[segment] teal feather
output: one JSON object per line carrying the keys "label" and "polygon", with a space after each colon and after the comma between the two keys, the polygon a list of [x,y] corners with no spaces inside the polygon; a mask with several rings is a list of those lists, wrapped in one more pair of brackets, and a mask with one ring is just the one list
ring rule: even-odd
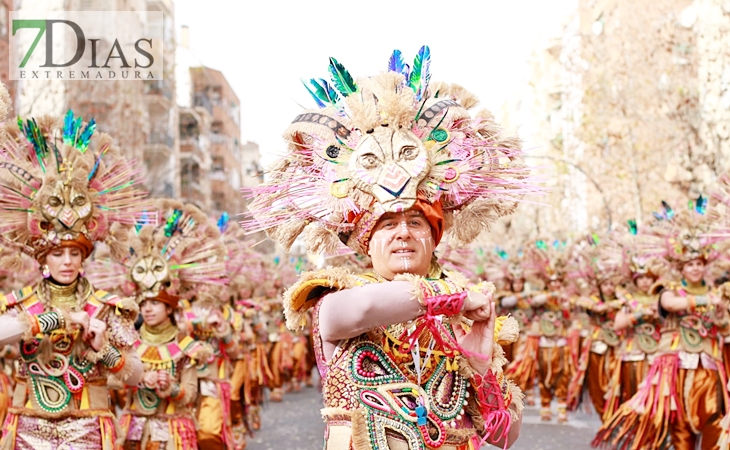
{"label": "teal feather", "polygon": [[547,246],[545,242],[543,240],[539,240],[536,242],[536,246],[538,249],[547,250]]}
{"label": "teal feather", "polygon": [[431,75],[430,70],[430,50],[428,46],[422,46],[414,60],[413,69],[410,74],[409,85],[413,90],[416,95],[416,99],[420,100],[423,96],[429,84]]}
{"label": "teal feather", "polygon": [[345,97],[354,93],[358,92],[358,88],[349,72],[345,68],[345,67],[334,58],[330,57],[329,71],[334,85],[339,92]]}
{"label": "teal feather", "polygon": [[301,80],[303,84],[309,93],[315,101],[318,107],[323,108],[325,107],[325,105],[319,98],[315,92],[314,93],[307,84],[307,83],[302,80]]}
{"label": "teal feather", "polygon": [[40,167],[43,173],[46,173],[46,168],[44,160],[47,156],[49,151],[45,139],[40,130],[35,119],[28,119],[24,125],[22,118],[18,118],[18,122],[20,129],[24,134],[28,140],[33,145],[34,153],[38,161]]}
{"label": "teal feather", "polygon": [[183,212],[182,210],[174,209],[172,213],[168,218],[164,229],[164,233],[166,237],[171,237],[177,229],[178,224]]}
{"label": "teal feather", "polygon": [[695,205],[695,211],[700,214],[703,215],[706,213],[706,209],[708,200],[704,197],[701,194],[697,199]]}
{"label": "teal feather", "polygon": [[73,146],[75,138],[74,119],[74,115],[72,110],[68,110],[64,118],[63,140],[65,145]]}
{"label": "teal feather", "polygon": [[637,235],[638,229],[636,220],[632,219],[631,218],[628,222],[629,230],[632,235]]}
{"label": "teal feather", "polygon": [[[321,89],[323,97],[325,97],[321,99],[325,100],[334,105],[340,100],[336,90],[324,79],[320,78],[318,84],[317,82],[318,94],[320,89]],[[313,79],[312,82],[316,83]]]}
{"label": "teal feather", "polygon": [[[84,154],[88,149],[90,140],[96,128],[96,123],[93,117],[88,123],[78,139],[76,143],[76,148],[80,150]],[[81,119],[79,117],[79,122]],[[79,127],[80,130],[80,124]]]}

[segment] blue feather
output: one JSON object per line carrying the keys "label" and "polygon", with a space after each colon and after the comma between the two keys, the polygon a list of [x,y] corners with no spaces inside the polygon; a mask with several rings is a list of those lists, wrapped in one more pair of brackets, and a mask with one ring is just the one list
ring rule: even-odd
{"label": "blue feather", "polygon": [[410,68],[408,64],[405,64],[400,50],[394,50],[389,60],[388,66],[388,70],[392,72],[398,73],[404,75],[406,81],[408,81],[410,76],[409,72]]}
{"label": "blue feather", "polygon": [[706,198],[701,195],[700,195],[697,200],[695,204],[695,211],[703,216],[706,212],[706,207],[708,202],[707,198]]}
{"label": "blue feather", "polygon": [[227,212],[223,212],[220,217],[217,223],[217,226],[220,232],[223,233],[225,232],[228,226],[229,222],[229,215]]}

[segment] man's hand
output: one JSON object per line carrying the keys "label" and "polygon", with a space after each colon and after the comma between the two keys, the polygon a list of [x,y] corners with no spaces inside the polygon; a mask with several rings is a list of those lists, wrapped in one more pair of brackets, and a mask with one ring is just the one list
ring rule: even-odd
{"label": "man's hand", "polygon": [[470,320],[479,321],[489,320],[490,315],[490,308],[493,309],[492,293],[485,293],[469,291],[464,303],[464,316]]}
{"label": "man's hand", "polygon": [[479,374],[484,374],[491,366],[494,343],[494,332],[496,321],[496,314],[494,302],[490,302],[488,315],[488,319],[474,322],[469,332],[456,337],[461,347],[468,352],[481,355],[479,356],[467,357],[470,364]]}

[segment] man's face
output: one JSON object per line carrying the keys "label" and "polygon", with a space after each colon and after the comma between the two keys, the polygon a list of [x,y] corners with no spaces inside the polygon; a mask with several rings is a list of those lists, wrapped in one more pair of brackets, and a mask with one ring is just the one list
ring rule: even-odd
{"label": "man's face", "polygon": [[396,274],[407,273],[423,276],[428,274],[432,255],[435,247],[431,227],[421,211],[409,210],[404,212],[392,213],[385,213],[379,220],[373,230],[369,244],[368,253],[372,260],[374,270],[383,277],[391,281]]}

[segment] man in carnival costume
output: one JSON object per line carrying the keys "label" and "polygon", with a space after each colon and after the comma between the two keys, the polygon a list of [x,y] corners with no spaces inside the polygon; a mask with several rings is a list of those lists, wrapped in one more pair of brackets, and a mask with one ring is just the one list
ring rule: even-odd
{"label": "man in carnival costume", "polygon": [[303,274],[285,294],[284,304],[289,328],[302,327],[307,312],[314,307],[315,350],[323,383],[326,449],[471,449],[485,441],[509,446],[518,436],[521,420],[521,393],[502,374],[501,367],[505,361],[497,340],[514,341],[518,329],[513,319],[497,319],[489,296],[494,286],[471,286],[461,274],[442,272],[432,252],[448,228],[459,242],[470,242],[493,220],[514,210],[517,197],[530,187],[526,182],[527,169],[517,161],[520,154],[518,140],[504,138],[489,115],[472,118],[468,112],[477,100],[460,86],[429,82],[429,47],[422,47],[411,66],[404,64],[399,50],[393,53],[386,73],[355,80],[337,60],[330,58],[331,82],[313,80],[308,87],[320,109],[304,111],[285,132],[290,154],[273,169],[271,179],[254,190],[256,198],[250,206],[254,219],[244,225],[251,230],[265,229],[287,249],[310,223],[306,243],[311,251],[334,253],[341,240],[357,253],[371,256],[374,271],[358,276],[338,267]]}
{"label": "man in carnival costume", "polygon": [[713,220],[705,213],[706,200],[700,196],[696,203],[692,200],[690,210],[675,212],[665,202],[665,209],[657,223],[645,230],[641,249],[648,256],[663,257],[671,264],[674,273],[661,283],[657,283],[651,292],[659,293],[659,312],[663,319],[658,350],[646,378],[652,383],[645,383],[633,397],[621,406],[615,414],[605,422],[594,441],[594,445],[638,449],[667,447],[669,438],[674,449],[681,450],[702,448],[702,450],[729,449],[730,417],[728,413],[727,377],[723,363],[723,354],[719,346],[720,338],[730,334],[730,323],[725,288],[716,291],[704,280],[709,266],[720,262],[718,231],[713,231]]}
{"label": "man in carnival costume", "polygon": [[[3,429],[1,448],[18,450],[58,447],[64,445],[79,449],[114,449],[117,440],[115,420],[109,409],[108,378],[115,378],[120,384],[135,385],[141,381],[142,365],[132,347],[137,337],[134,322],[138,311],[135,302],[94,288],[84,276],[82,264],[93,250],[95,241],[106,241],[114,252],[123,251],[127,227],[134,225],[144,208],[143,193],[137,189],[139,169],[121,156],[109,137],[95,132],[96,122],[84,123],[70,112],[63,118],[46,117],[9,124],[1,131],[2,160],[0,164],[0,230],[4,244],[33,256],[41,267],[43,280],[34,285],[0,296],[0,342],[20,342],[20,358],[14,396]],[[21,256],[15,255],[2,261],[2,267],[19,267]],[[0,112],[8,99],[0,84]]]}
{"label": "man in carnival costume", "polygon": [[89,267],[93,283],[136,298],[140,306],[143,322],[135,348],[143,363],[145,371],[140,385],[127,390],[126,407],[120,418],[120,425],[125,441],[125,450],[198,450],[194,409],[198,394],[198,367],[207,365],[212,352],[211,347],[192,338],[179,305],[179,300],[201,285],[209,284],[220,285],[225,282],[224,248],[216,238],[217,230],[207,220],[206,215],[195,206],[165,199],[157,199],[147,214],[162,217],[160,225],[141,225],[130,231],[128,251],[119,259],[97,256]]}

